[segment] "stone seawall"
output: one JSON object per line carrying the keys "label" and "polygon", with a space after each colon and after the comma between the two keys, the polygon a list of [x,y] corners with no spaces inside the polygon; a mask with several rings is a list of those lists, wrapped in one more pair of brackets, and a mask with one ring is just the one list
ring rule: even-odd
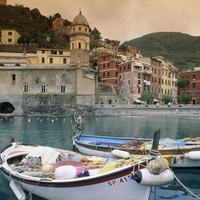
{"label": "stone seawall", "polygon": [[100,106],[95,109],[95,116],[143,116],[150,115],[148,116],[159,115],[186,115],[199,116],[200,114],[200,106],[192,106],[194,107],[186,106],[181,107],[173,105],[175,106],[173,106],[168,108],[167,106],[163,106],[159,107],[153,106],[148,107],[142,106],[136,106],[138,107],[130,106],[113,107],[109,106],[101,107]]}

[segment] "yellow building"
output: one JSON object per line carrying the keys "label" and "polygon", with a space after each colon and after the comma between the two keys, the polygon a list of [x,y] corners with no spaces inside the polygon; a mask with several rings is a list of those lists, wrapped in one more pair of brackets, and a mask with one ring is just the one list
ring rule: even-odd
{"label": "yellow building", "polygon": [[177,103],[178,89],[176,85],[177,79],[178,70],[172,63],[166,62],[166,63],[164,62],[162,69],[162,83],[161,88],[162,94],[170,96],[173,98],[173,103]]}
{"label": "yellow building", "polygon": [[6,29],[1,29],[0,31],[1,35],[0,33],[1,37],[0,38],[0,43],[3,44],[17,44],[17,40],[19,39],[20,35],[16,30]]}
{"label": "yellow building", "polygon": [[41,49],[37,51],[37,60],[38,58],[37,63],[40,64],[70,64],[70,51],[65,49]]}

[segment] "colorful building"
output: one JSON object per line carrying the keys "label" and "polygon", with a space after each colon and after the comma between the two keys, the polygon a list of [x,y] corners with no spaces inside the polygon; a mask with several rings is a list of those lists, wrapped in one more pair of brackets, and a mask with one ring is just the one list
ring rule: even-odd
{"label": "colorful building", "polygon": [[192,102],[190,103],[195,104],[200,104],[200,67],[198,67],[182,72],[180,72],[179,77],[180,78],[185,78],[189,79],[190,82],[189,87],[188,89],[179,89],[179,92],[180,94],[184,92],[189,93],[191,93],[193,97]]}

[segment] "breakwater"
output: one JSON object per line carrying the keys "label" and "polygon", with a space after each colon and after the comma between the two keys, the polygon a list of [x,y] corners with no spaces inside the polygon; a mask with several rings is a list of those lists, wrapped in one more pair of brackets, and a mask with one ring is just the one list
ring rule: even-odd
{"label": "breakwater", "polygon": [[167,107],[167,105],[165,105],[157,107],[155,105],[151,105],[147,107],[146,107],[143,105],[133,106],[135,105],[123,105],[119,106],[105,105],[104,106],[98,105],[95,109],[95,116],[141,116],[139,115],[143,116],[150,115],[148,116],[159,115],[185,115],[189,116],[190,115],[195,116],[199,116],[200,114],[200,106],[198,105],[190,106],[192,105],[184,105],[180,107],[179,105],[172,105],[171,107]]}

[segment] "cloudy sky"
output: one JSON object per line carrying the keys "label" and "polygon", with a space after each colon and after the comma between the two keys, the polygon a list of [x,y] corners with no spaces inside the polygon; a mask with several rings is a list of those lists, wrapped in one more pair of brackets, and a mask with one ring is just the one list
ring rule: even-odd
{"label": "cloudy sky", "polygon": [[154,32],[169,31],[186,33],[195,36],[200,36],[200,0],[7,0],[7,5],[14,5],[18,4],[31,9],[38,8],[42,15],[44,15],[48,17],[56,13],[60,13],[62,18],[73,22],[74,17],[79,14],[79,9],[81,8],[82,13],[88,21],[92,30],[95,26],[100,31],[101,35],[104,39],[107,38],[113,40],[118,40],[122,43],[142,36]]}

